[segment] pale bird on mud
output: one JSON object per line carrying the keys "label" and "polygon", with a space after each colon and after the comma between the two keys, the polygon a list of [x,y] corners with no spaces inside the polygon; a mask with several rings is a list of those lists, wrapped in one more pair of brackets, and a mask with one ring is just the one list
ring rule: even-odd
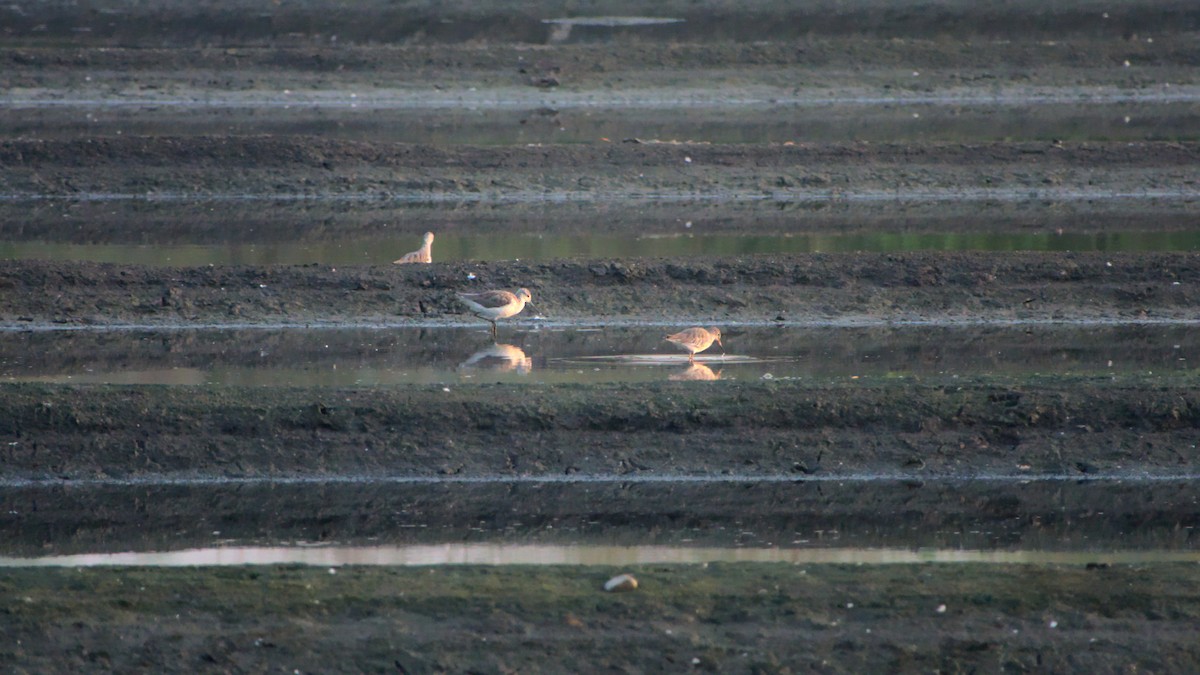
{"label": "pale bird on mud", "polygon": [[664,339],[689,353],[689,362],[694,362],[694,354],[708,349],[715,342],[723,347],[720,329],[713,327],[707,328],[693,327],[665,337]]}
{"label": "pale bird on mud", "polygon": [[493,339],[497,333],[496,320],[511,317],[521,312],[527,303],[531,302],[531,295],[529,289],[521,288],[514,292],[502,290],[494,290],[477,293],[461,293],[457,294],[458,299],[470,308],[474,315],[491,323]]}
{"label": "pale bird on mud", "polygon": [[419,249],[405,254],[393,262],[393,264],[428,263],[432,263],[431,248],[435,235],[431,232],[424,233],[423,245]]}

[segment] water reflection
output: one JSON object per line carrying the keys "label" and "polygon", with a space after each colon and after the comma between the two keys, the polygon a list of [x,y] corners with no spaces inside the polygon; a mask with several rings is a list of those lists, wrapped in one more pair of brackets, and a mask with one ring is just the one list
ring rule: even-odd
{"label": "water reflection", "polygon": [[1126,564],[1183,562],[1200,562],[1200,551],[1154,550],[1090,552],[1033,551],[991,551],[952,549],[784,548],[721,548],[650,546],[567,546],[447,543],[435,545],[352,547],[223,547],[164,552],[134,552],[18,558],[0,557],[0,567],[177,566],[227,566],[285,564],[325,566],[360,565],[414,566],[441,565],[604,565],[732,563],[853,564],[873,565],[930,563],[1017,564]]}
{"label": "water reflection", "polygon": [[709,367],[701,363],[693,363],[685,369],[671,373],[668,378],[670,381],[713,381],[720,378],[720,371],[715,372]]}
{"label": "water reflection", "polygon": [[486,370],[498,372],[515,372],[521,375],[527,375],[533,370],[533,360],[521,349],[513,345],[496,343],[474,353],[465,361],[458,366],[459,370],[473,369]]}
{"label": "water reflection", "polygon": [[0,331],[0,380],[71,383],[365,386],[396,384],[449,384],[472,380],[484,372],[502,382],[649,382],[667,379],[709,379],[709,373],[722,380],[932,377],[943,378],[979,375],[1082,375],[1187,374],[1200,362],[1200,332],[1189,326],[862,327],[738,327],[736,354],[697,356],[697,368],[687,368],[687,358],[662,341],[661,327],[628,327],[591,330],[545,328],[529,331],[516,324],[506,344],[482,343],[476,328],[212,329],[177,331]]}

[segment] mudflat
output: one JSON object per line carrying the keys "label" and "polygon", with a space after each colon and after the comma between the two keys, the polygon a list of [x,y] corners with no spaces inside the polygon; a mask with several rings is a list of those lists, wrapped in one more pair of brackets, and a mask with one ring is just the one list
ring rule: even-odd
{"label": "mudflat", "polygon": [[[1195,638],[1198,408],[1190,338],[1159,344],[1141,328],[1185,329],[1196,322],[1200,11],[1193,2],[973,2],[659,3],[653,8],[612,0],[582,10],[546,1],[517,8],[448,3],[154,3],[99,0],[87,6],[18,1],[0,8],[0,363],[10,381],[0,383],[0,661],[14,672],[111,671],[667,672],[1116,671],[1186,672],[1200,669]],[[536,307],[500,326],[520,335],[705,324],[783,334],[820,327],[810,358],[859,359],[849,328],[907,326],[944,340],[949,326],[1024,328],[1028,339],[965,344],[952,368],[815,369],[803,376],[680,382],[513,382],[480,377],[353,386],[144,385],[28,382],[127,362],[252,364],[308,328],[428,330],[412,357],[461,362],[480,345],[448,332],[472,324],[455,291],[529,287]],[[700,255],[512,255],[512,259],[471,259],[480,237],[730,238],[729,248]],[[331,564],[88,568],[96,556],[286,548],[330,553]],[[502,564],[507,545],[610,552],[671,550],[690,561],[815,554],[805,562]],[[269,247],[295,242],[355,250],[354,261],[187,263],[185,247]],[[460,239],[460,257],[393,267],[378,241],[418,241],[425,230]],[[1094,347],[1078,360],[1053,326],[1111,335],[1113,357]],[[1034,366],[1004,371],[969,364],[989,348],[1037,355]],[[814,238],[811,252],[774,252],[736,242],[763,236]],[[825,252],[821,237],[883,236],[886,250]],[[452,565],[460,545],[498,551],[496,565]],[[621,571],[638,576],[638,591],[607,595],[602,583]],[[236,332],[210,344],[194,336],[224,330],[273,332],[253,345]],[[442,558],[385,558],[384,548],[449,551]],[[119,263],[88,258],[106,245],[136,252]],[[831,563],[825,549],[865,564]]]}

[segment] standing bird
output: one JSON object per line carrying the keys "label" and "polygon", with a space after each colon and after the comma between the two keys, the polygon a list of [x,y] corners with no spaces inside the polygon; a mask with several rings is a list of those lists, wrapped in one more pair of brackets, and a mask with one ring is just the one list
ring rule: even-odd
{"label": "standing bird", "polygon": [[431,248],[435,235],[431,232],[424,233],[423,245],[419,249],[405,254],[400,258],[394,261],[393,264],[424,263],[432,263]]}
{"label": "standing bird", "polygon": [[709,328],[693,327],[665,337],[664,339],[689,353],[689,362],[694,362],[695,353],[706,350],[715,342],[723,347],[720,329],[713,327]]}
{"label": "standing bird", "polygon": [[496,320],[511,317],[521,312],[527,303],[531,302],[531,295],[529,290],[525,288],[519,288],[515,293],[502,290],[494,290],[477,293],[461,293],[457,294],[458,299],[470,308],[474,315],[491,323],[493,340],[497,333]]}

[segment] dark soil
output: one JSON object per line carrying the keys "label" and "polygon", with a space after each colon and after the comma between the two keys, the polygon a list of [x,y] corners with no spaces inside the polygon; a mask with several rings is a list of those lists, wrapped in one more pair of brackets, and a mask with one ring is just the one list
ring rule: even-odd
{"label": "dark soil", "polygon": [[[0,648],[0,663],[34,671],[54,670],[196,672],[299,670],[306,672],[527,672],[543,670],[669,672],[692,670],[729,673],[990,671],[1089,672],[1143,671],[1188,672],[1200,661],[1194,626],[1200,619],[1200,568],[1195,565],[1035,567],[1023,565],[895,566],[817,566],[716,564],[707,566],[639,566],[632,568],[338,568],[335,574],[319,568],[0,570],[0,609],[9,639]],[[635,592],[609,595],[599,589],[607,578],[619,572],[633,572],[641,584]]]}
{"label": "dark soil", "polygon": [[[564,260],[555,262],[442,263],[417,266],[287,266],[172,268],[106,264],[23,261],[0,261],[0,320],[9,325],[187,325],[323,323],[367,324],[404,322],[479,321],[467,315],[454,293],[485,288],[530,288],[537,313],[553,322],[793,322],[879,320],[965,321],[1126,320],[1194,320],[1200,256],[1189,253],[907,253],[903,254],[826,254],[685,259]],[[530,309],[513,320],[528,320]]]}
{"label": "dark soil", "polygon": [[69,480],[0,491],[0,530],[6,555],[23,557],[200,549],[216,546],[283,546],[295,541],[352,546],[395,546],[506,543],[570,546],[666,546],[730,548],[872,548],[966,550],[1019,550],[1091,553],[1104,560],[1108,551],[1187,551],[1195,548],[1200,526],[1192,481],[1041,480],[1028,471],[1031,481],[915,478],[926,474],[908,466],[913,477],[889,481],[813,480],[836,472],[838,458],[827,453],[789,474],[793,481],[637,482],[637,473],[595,482],[471,482],[448,477],[426,483],[348,482],[148,484],[85,484]]}
{"label": "dark soil", "polygon": [[605,385],[489,385],[336,390],[233,388],[5,385],[0,391],[6,416],[0,423],[5,478],[55,479],[225,476],[357,476],[790,475],[988,476],[1014,474],[1068,476],[1196,473],[1200,401],[1187,376],[1174,383],[1164,378],[1049,378],[1009,384],[960,378],[936,384],[890,377],[829,384],[793,382]]}
{"label": "dark soil", "polygon": [[644,196],[751,198],[828,198],[877,191],[897,200],[932,189],[950,197],[995,194],[1037,198],[1083,190],[1098,197],[1159,189],[1196,191],[1195,167],[1200,161],[1200,144],[1168,142],[1119,143],[857,144],[738,145],[607,143],[573,146],[505,147],[443,147],[305,138],[248,137],[126,137],[73,140],[11,140],[0,143],[0,163],[10,168],[0,176],[0,193],[73,196],[181,194],[197,199],[210,195],[357,195],[378,200],[447,198],[531,201],[562,193],[598,200]]}

